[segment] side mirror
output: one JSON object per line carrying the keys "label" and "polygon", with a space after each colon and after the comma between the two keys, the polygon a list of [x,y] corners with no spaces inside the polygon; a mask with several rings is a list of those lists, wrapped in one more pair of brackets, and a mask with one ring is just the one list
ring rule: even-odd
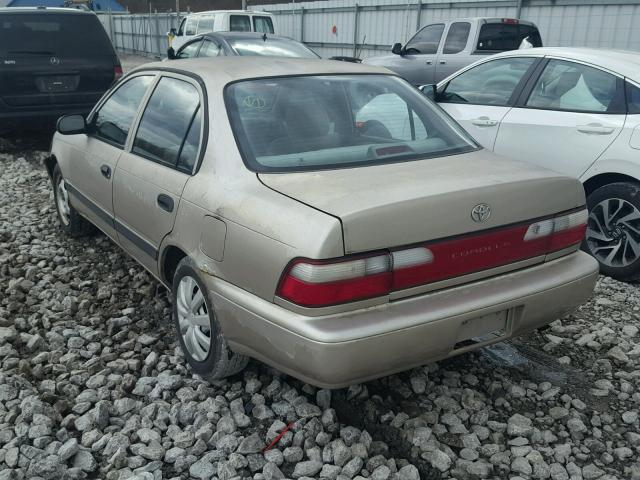
{"label": "side mirror", "polygon": [[79,114],[72,114],[63,116],[58,119],[56,127],[57,132],[63,135],[71,135],[85,133],[87,132],[87,126],[86,121],[84,116]]}
{"label": "side mirror", "polygon": [[419,87],[419,90],[428,98],[434,101],[437,101],[438,92],[437,91],[437,85],[435,84],[427,84]]}
{"label": "side mirror", "polygon": [[395,43],[392,47],[391,53],[398,55],[402,55],[403,53],[403,48],[401,43]]}
{"label": "side mirror", "polygon": [[167,51],[167,57],[169,60],[173,60],[177,58],[175,52],[175,51],[171,46]]}

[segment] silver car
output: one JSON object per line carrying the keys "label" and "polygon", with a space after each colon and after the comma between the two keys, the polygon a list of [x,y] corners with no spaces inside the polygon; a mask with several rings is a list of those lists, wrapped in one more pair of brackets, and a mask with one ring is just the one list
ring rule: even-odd
{"label": "silver car", "polygon": [[251,356],[312,384],[333,388],[359,382],[469,351],[540,327],[572,310],[591,295],[597,275],[597,262],[578,249],[585,231],[586,213],[583,186],[576,180],[536,167],[500,159],[482,149],[450,118],[412,86],[385,69],[333,61],[276,59],[264,63],[248,57],[177,61],[168,71],[165,63],[151,63],[133,71],[108,92],[87,118],[72,116],[60,118],[48,161],[61,228],[73,236],[90,233],[92,223],[109,236],[172,292],[175,325],[185,357],[194,371],[211,380],[239,372]]}

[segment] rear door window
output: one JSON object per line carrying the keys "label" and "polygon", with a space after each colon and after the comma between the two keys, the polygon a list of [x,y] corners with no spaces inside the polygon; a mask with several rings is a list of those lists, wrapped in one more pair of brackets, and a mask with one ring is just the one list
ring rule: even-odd
{"label": "rear door window", "polygon": [[572,62],[551,59],[536,84],[525,106],[551,110],[561,110],[579,112],[625,113],[624,100],[624,93],[622,87],[622,80],[606,72],[585,65]]}
{"label": "rear door window", "polygon": [[444,54],[455,54],[464,50],[466,46],[469,35],[471,24],[467,22],[454,22],[450,27],[444,44],[443,51]]}
{"label": "rear door window", "polygon": [[198,54],[199,57],[216,57],[222,55],[223,53],[220,46],[216,42],[209,40],[205,40],[203,43],[201,48]]}
{"label": "rear door window", "polygon": [[462,73],[451,80],[447,85],[443,93],[438,96],[438,102],[457,103],[464,103],[482,105],[506,106],[517,87],[536,59],[532,57],[516,57],[494,60],[483,63]]}
{"label": "rear door window", "polygon": [[518,23],[488,23],[481,26],[477,46],[477,51],[506,51],[519,49],[524,39],[533,47],[541,47],[542,43],[538,28],[532,25],[522,25]]}
{"label": "rear door window", "polygon": [[262,16],[254,16],[253,21],[254,31],[261,33],[267,33],[274,34],[274,29],[272,20],[270,17]]}
{"label": "rear door window", "polygon": [[416,34],[406,45],[405,50],[407,54],[433,54],[437,53],[438,48],[445,26],[444,24],[433,24],[425,27]]}
{"label": "rear door window", "polygon": [[199,40],[185,45],[178,53],[176,57],[180,59],[193,58],[197,55],[199,46],[202,42]]}
{"label": "rear door window", "polygon": [[230,15],[230,31],[251,31],[251,26],[250,19],[248,15]]}
{"label": "rear door window", "polygon": [[69,13],[65,14],[47,13],[8,13],[0,17],[0,57],[7,57],[36,54],[61,57],[108,55],[115,55],[112,45],[102,25],[96,15]]}
{"label": "rear door window", "polygon": [[179,157],[186,137],[190,127],[194,121],[200,104],[200,96],[195,86],[188,82],[170,77],[163,77],[157,85],[147,104],[137,131],[133,146],[132,153],[169,166],[176,166]]}
{"label": "rear door window", "polygon": [[120,147],[124,147],[132,122],[135,117],[141,102],[150,84],[152,83],[154,76],[150,75],[145,75],[132,78],[121,85],[106,101],[95,114],[92,122],[94,135],[99,138]]}

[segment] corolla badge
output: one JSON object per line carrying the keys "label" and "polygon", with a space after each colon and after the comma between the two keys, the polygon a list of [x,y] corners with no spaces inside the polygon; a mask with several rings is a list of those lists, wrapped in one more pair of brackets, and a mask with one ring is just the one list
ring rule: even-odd
{"label": "corolla badge", "polygon": [[60,59],[54,56],[50,58],[49,61],[51,65],[59,65],[60,63]]}
{"label": "corolla badge", "polygon": [[475,205],[471,211],[471,216],[472,220],[478,223],[484,222],[490,218],[491,214],[491,208],[489,205],[482,203],[482,204]]}

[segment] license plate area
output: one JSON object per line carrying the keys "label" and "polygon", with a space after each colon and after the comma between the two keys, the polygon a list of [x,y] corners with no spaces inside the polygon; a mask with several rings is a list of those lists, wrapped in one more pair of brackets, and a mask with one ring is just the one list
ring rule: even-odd
{"label": "license plate area", "polygon": [[79,76],[75,75],[58,75],[54,76],[46,76],[36,77],[36,85],[39,91],[43,93],[50,93],[71,92],[77,89],[79,81]]}
{"label": "license plate area", "polygon": [[456,342],[453,348],[452,354],[471,349],[485,344],[489,344],[507,338],[510,330],[511,310],[505,310],[465,320],[460,324],[456,338]]}

